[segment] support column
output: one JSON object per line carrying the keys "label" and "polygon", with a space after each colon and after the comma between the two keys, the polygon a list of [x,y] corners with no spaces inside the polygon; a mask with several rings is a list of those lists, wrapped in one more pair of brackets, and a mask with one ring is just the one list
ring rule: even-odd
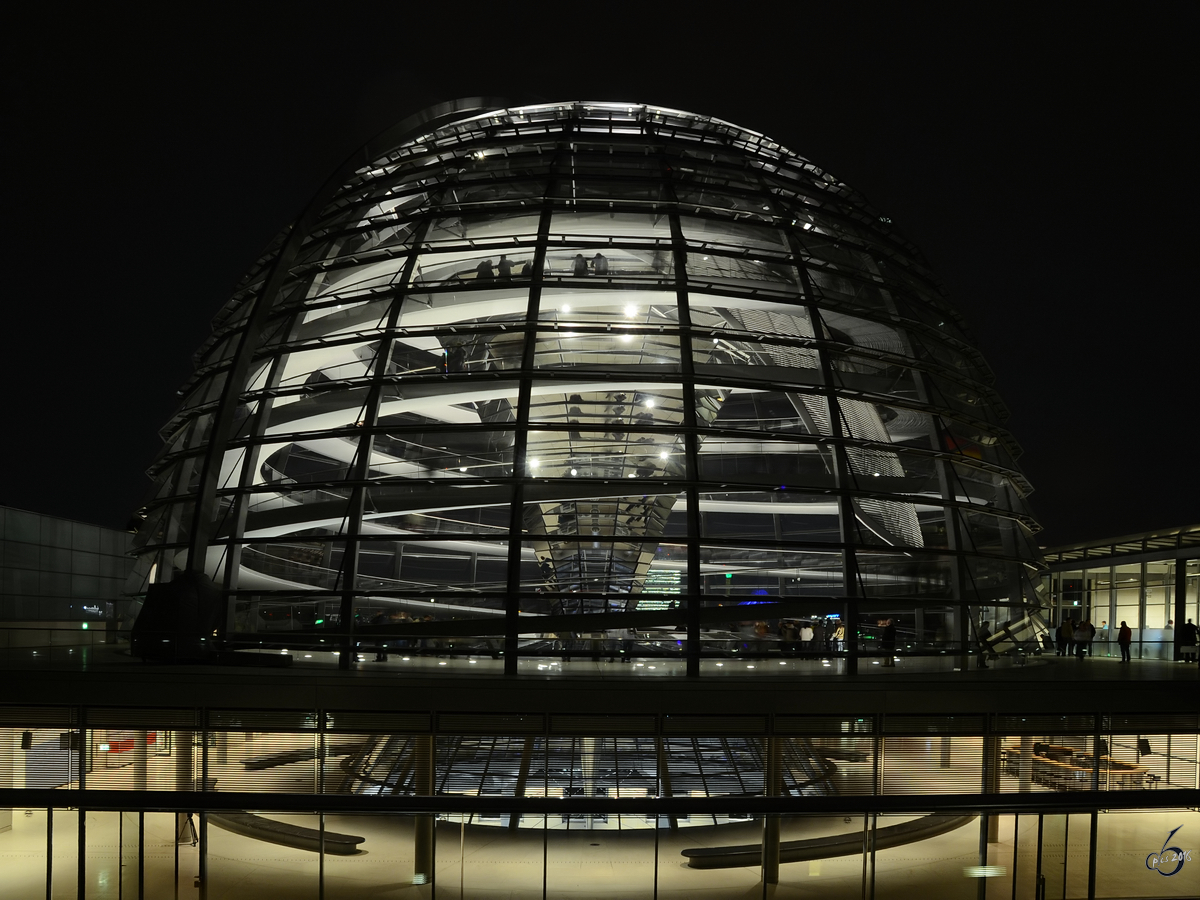
{"label": "support column", "polygon": [[[761,878],[764,884],[778,884],[779,880],[781,823],[778,815],[764,814],[761,863]],[[764,797],[779,797],[782,789],[780,737],[769,736],[763,739],[764,759]]]}
{"label": "support column", "polygon": [[[673,796],[672,786],[664,740],[661,736],[655,738],[658,772],[658,779],[660,786],[659,795],[664,798],[669,798]],[[671,831],[678,830],[678,818],[673,814],[668,814],[668,826]],[[656,816],[656,830],[658,825]]]}
{"label": "support column", "polygon": [[[1000,753],[999,736],[988,734],[983,737],[984,749],[984,791],[988,794],[999,794]],[[999,817],[995,814],[989,813],[984,815],[987,822],[986,831],[986,842],[991,843],[999,842]]]}
{"label": "support column", "polygon": [[[413,885],[432,884],[434,880],[435,846],[435,815],[420,815],[415,818],[414,839],[414,869],[412,879]],[[414,740],[415,750],[414,788],[416,796],[433,796],[435,784],[435,737],[430,734],[417,736]]]}
{"label": "support column", "polygon": [[144,730],[137,730],[135,736],[133,774],[134,790],[146,790],[148,786],[148,732]]}
{"label": "support column", "polygon": [[[514,798],[523,798],[526,794],[529,771],[530,770],[535,740],[534,736],[527,736],[524,741],[518,775],[514,793]],[[518,830],[521,819],[521,814],[518,810],[509,814],[508,830],[513,831]]]}
{"label": "support column", "polygon": [[1020,740],[1019,771],[1019,792],[1024,793],[1030,792],[1032,788],[1033,740],[1031,735],[1023,735]]}

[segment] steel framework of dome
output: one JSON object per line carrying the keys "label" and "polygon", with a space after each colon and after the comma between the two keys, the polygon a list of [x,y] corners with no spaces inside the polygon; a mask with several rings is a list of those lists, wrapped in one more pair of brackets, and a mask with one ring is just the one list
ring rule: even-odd
{"label": "steel framework of dome", "polygon": [[[901,644],[911,653],[966,653],[981,617],[1009,622],[998,641],[1020,640],[1037,630],[1035,525],[993,378],[921,255],[850,187],[764,136],[712,118],[641,104],[565,103],[503,108],[479,100],[429,110],[376,139],[334,176],[296,223],[277,238],[217,316],[151,473],[155,485],[138,539],[140,584],[163,585],[203,572],[221,592],[213,630],[227,646],[258,644],[286,633],[287,646],[338,650],[347,666],[356,648],[381,640],[501,655],[510,674],[521,659],[604,653],[685,659],[688,675],[731,653],[758,656],[790,649],[757,623],[827,616],[844,624],[842,641],[824,646],[853,672],[887,616],[899,623]],[[426,625],[383,617],[403,611]]]}

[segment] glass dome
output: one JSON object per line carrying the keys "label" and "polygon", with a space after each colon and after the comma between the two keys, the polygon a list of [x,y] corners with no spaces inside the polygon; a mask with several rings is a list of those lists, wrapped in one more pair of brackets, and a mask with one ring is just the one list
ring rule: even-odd
{"label": "glass dome", "polygon": [[965,653],[979,648],[981,622],[991,621],[996,650],[1033,638],[1041,626],[1033,578],[1040,566],[1024,480],[991,374],[920,253],[845,183],[760,134],[705,116],[640,104],[578,102],[496,109],[479,100],[437,108],[377,139],[333,177],[298,221],[277,238],[216,317],[151,474],[155,484],[139,535],[138,589],[204,573],[220,593],[214,631],[225,647],[282,645],[338,652],[343,666],[367,648],[503,660],[506,671],[586,657],[668,665],[693,676],[729,661],[822,656],[853,673],[862,661]]}

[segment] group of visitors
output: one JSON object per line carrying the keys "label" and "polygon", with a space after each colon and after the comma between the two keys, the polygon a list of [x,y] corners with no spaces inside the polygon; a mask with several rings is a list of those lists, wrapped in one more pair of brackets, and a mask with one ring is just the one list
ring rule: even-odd
{"label": "group of visitors", "polygon": [[[1073,652],[1077,659],[1081,660],[1093,654],[1093,644],[1097,631],[1088,619],[1084,618],[1077,622],[1070,617],[1064,617],[1055,633],[1056,656],[1070,656]],[[1101,623],[1105,633],[1107,632],[1106,623]]]}
{"label": "group of visitors", "polygon": [[[841,622],[817,619],[811,620],[782,619],[779,623],[776,631],[784,655],[836,652],[844,648],[845,630]],[[765,630],[767,623],[761,623]]]}
{"label": "group of visitors", "polygon": [[[1106,621],[1102,621],[1098,630],[1085,618],[1078,622],[1066,616],[1055,632],[1056,655],[1063,656],[1074,654],[1079,660],[1093,655],[1094,641],[1098,640],[1105,643],[1109,640],[1109,629]],[[1198,640],[1200,632],[1190,617],[1186,624],[1180,627],[1178,643],[1180,657],[1184,662],[1198,661]],[[1120,663],[1129,663],[1131,659],[1132,629],[1123,619],[1116,634],[1116,642],[1120,651]],[[1164,658],[1173,658],[1174,634],[1173,622],[1168,621],[1162,636]]]}
{"label": "group of visitors", "polygon": [[[481,261],[476,267],[476,281],[512,280],[514,267],[516,263],[508,258],[505,254],[501,254],[500,258],[494,267],[491,258]],[[520,277],[527,278],[533,275],[533,261],[529,260],[522,265],[519,273]]]}
{"label": "group of visitors", "polygon": [[[423,618],[411,616],[407,611],[392,610],[377,613],[368,620],[370,625],[398,625],[433,622],[433,615],[427,615]],[[427,650],[433,648],[436,643],[436,639],[422,638],[417,640],[399,639],[393,641],[381,640],[377,646],[375,661],[388,661],[389,644],[399,649],[410,649]]]}
{"label": "group of visitors", "polygon": [[[505,254],[501,254],[499,261],[494,264],[490,257],[478,263],[475,269],[475,281],[512,280],[517,262],[509,259]],[[608,258],[598,251],[589,261],[582,253],[577,253],[572,262],[572,275],[582,277],[590,275],[607,276],[610,271]],[[518,276],[522,278],[531,278],[534,270],[534,263],[532,259],[520,264]]]}

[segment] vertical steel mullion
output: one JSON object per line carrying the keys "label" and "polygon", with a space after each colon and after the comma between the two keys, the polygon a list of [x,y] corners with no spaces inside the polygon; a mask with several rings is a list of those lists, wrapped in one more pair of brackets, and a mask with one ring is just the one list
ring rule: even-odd
{"label": "vertical steel mullion", "polygon": [[[857,599],[864,595],[856,553],[857,543],[857,521],[850,490],[857,487],[857,480],[849,463],[846,446],[847,436],[843,427],[844,421],[836,390],[836,381],[827,345],[829,337],[818,309],[813,305],[807,305],[807,309],[817,342],[817,354],[824,384],[823,393],[830,425],[836,494],[839,511],[839,537],[842,548],[843,589],[848,609],[854,610],[852,621],[846,623],[845,636],[848,646],[847,659],[847,674],[857,674],[859,656]],[[806,291],[811,290],[811,283],[803,266],[798,266]]]}
{"label": "vertical steel mullion", "polygon": [[391,303],[374,362],[372,379],[363,405],[359,422],[361,434],[348,476],[351,489],[345,512],[344,546],[340,574],[341,588],[339,629],[343,633],[339,669],[349,669],[352,659],[356,658],[353,610],[358,569],[362,519],[380,404],[394,344],[394,334],[421,248],[433,217],[428,216],[415,227],[410,252],[399,279],[400,286]]}
{"label": "vertical steel mullion", "polygon": [[[847,675],[857,674],[859,655],[858,629],[859,619],[857,600],[862,595],[860,575],[857,564],[853,501],[846,492],[853,479],[845,448],[841,410],[836,398],[836,383],[828,353],[826,329],[815,302],[817,293],[804,260],[804,249],[790,228],[783,226],[782,231],[789,248],[800,283],[804,301],[800,304],[808,316],[813,329],[819,366],[824,384],[823,389],[830,424],[837,500],[839,512],[839,537],[842,555],[843,594],[846,600],[847,620],[844,624],[844,649]],[[760,175],[760,183],[766,192],[765,181]]]}
{"label": "vertical steel mullion", "polygon": [[695,372],[691,341],[692,335],[687,274],[687,252],[678,210],[666,171],[666,161],[663,157],[663,176],[671,204],[668,215],[675,268],[675,287],[679,333],[677,338],[680,355],[680,374],[686,467],[684,492],[686,497],[687,545],[686,642],[685,647],[686,677],[699,677],[701,655],[700,620],[704,591],[701,563],[701,524],[699,494],[699,425],[695,405]]}
{"label": "vertical steel mullion", "polygon": [[200,900],[208,900],[207,858],[208,848],[208,815],[207,810],[201,810],[199,814],[200,822],[198,841],[199,846],[198,855],[198,876],[200,891]]}
{"label": "vertical steel mullion", "polygon": [[144,822],[145,812],[139,809],[138,814],[138,900],[144,900],[145,862],[145,824]]}
{"label": "vertical steel mullion", "polygon": [[47,807],[46,860],[46,879],[45,886],[46,900],[52,900],[53,872],[53,823],[54,811],[53,807]]}
{"label": "vertical steel mullion", "polygon": [[[247,431],[245,448],[234,501],[233,523],[229,533],[237,539],[227,547],[224,554],[225,568],[222,587],[226,599],[230,590],[236,590],[244,544],[241,540],[248,514],[249,498],[247,490],[251,483],[260,457],[266,425],[274,408],[274,396],[264,393],[258,401],[258,407]],[[277,387],[282,374],[285,352],[276,352],[271,360],[270,369],[264,388],[269,389]],[[298,310],[290,313],[289,332],[294,332],[300,314]],[[222,629],[228,630],[228,614],[222,618]],[[220,490],[221,485],[215,485],[214,490]]]}
{"label": "vertical steel mullion", "polygon": [[86,811],[81,805],[77,812],[78,818],[77,851],[76,871],[77,895],[80,899],[86,897]]}
{"label": "vertical steel mullion", "polygon": [[326,845],[326,812],[323,810],[318,813],[319,825],[318,876],[318,900],[324,900],[325,894],[325,867]]}
{"label": "vertical steel mullion", "polygon": [[512,480],[505,598],[504,673],[507,678],[517,676],[519,662],[520,606],[524,519],[525,485],[528,478],[527,454],[533,375],[536,363],[537,328],[540,315],[540,298],[552,211],[552,199],[557,179],[552,175],[557,163],[552,162],[540,216],[524,328],[525,341],[518,379],[518,393],[513,451]]}

